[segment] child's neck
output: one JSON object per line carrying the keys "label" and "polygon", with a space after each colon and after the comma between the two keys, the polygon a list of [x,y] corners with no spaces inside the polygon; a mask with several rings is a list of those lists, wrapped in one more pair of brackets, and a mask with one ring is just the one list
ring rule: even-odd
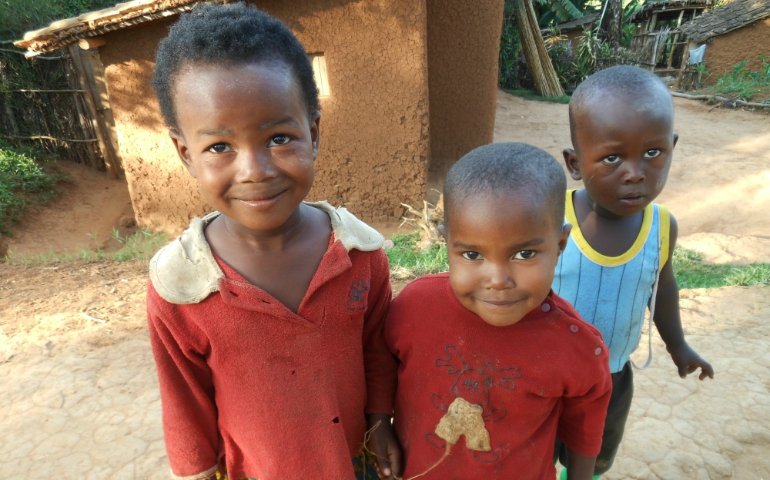
{"label": "child's neck", "polygon": [[617,257],[628,251],[633,245],[641,230],[644,214],[640,212],[629,216],[621,216],[606,210],[589,198],[584,188],[573,193],[573,203],[580,230],[590,246],[600,254],[610,257]]}

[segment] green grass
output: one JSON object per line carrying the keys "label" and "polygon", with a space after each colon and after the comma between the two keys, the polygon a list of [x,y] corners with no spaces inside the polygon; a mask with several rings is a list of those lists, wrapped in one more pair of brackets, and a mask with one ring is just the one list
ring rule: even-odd
{"label": "green grass", "polygon": [[423,252],[415,251],[416,244],[419,239],[419,234],[416,232],[406,235],[393,235],[392,240],[394,245],[386,250],[387,255],[389,259],[392,274],[401,278],[410,278],[432,273],[440,273],[448,270],[448,262],[446,245],[434,245],[430,252]]}
{"label": "green grass", "polygon": [[55,185],[65,177],[61,175],[53,175],[45,172],[41,165],[35,158],[37,154],[34,150],[27,148],[14,148],[0,141],[0,234],[10,236],[12,232],[11,227],[20,221],[24,207],[30,204],[46,203],[56,196]]}
{"label": "green grass", "polygon": [[546,97],[538,95],[536,92],[530,90],[522,89],[505,89],[506,92],[515,96],[529,100],[539,101],[562,104],[569,104],[571,97],[567,95],[552,97]]}
{"label": "green grass", "polygon": [[[714,86],[704,88],[705,93],[714,93],[737,99],[759,103],[766,103],[770,104],[770,64],[767,56],[762,55],[757,58],[763,63],[759,71],[745,70],[749,63],[748,59],[733,66],[731,71],[718,78]],[[698,71],[702,74],[708,74],[704,66],[699,66]]]}
{"label": "green grass", "polygon": [[673,255],[673,266],[679,289],[704,288],[715,288],[727,286],[739,286],[770,285],[770,264],[764,263],[745,265],[714,265],[702,263],[702,256],[696,252],[677,247]]}
{"label": "green grass", "polygon": [[52,250],[47,253],[34,256],[15,255],[11,251],[8,259],[11,263],[28,264],[60,263],[76,261],[102,261],[106,260],[119,261],[148,260],[161,248],[169,242],[167,234],[149,232],[140,230],[127,237],[121,237],[116,229],[111,236],[121,244],[122,248],[114,252],[105,252],[101,249],[92,250],[85,248],[73,253],[66,251],[62,253],[57,253]]}
{"label": "green grass", "polygon": [[[770,264],[732,265],[712,265],[703,263],[701,255],[696,252],[677,247],[673,256],[673,268],[680,289],[707,288],[715,288],[727,286],[741,286],[770,285]],[[392,238],[394,246],[386,250],[393,275],[402,278],[414,278],[426,274],[448,271],[448,259],[445,245],[436,246],[429,252],[424,253],[414,250],[420,235],[416,232],[408,235],[396,235]]]}

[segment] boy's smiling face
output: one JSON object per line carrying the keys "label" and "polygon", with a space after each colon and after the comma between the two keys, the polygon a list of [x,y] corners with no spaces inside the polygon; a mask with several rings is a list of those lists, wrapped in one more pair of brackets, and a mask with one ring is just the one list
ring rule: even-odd
{"label": "boy's smiling face", "polygon": [[195,64],[182,69],[175,80],[174,99],[179,128],[170,132],[180,157],[192,176],[196,178],[204,200],[237,224],[251,231],[270,231],[285,225],[310,190],[314,176],[314,165],[319,139],[319,114],[310,119],[300,89],[290,67],[282,63],[263,63],[230,66]]}
{"label": "boy's smiling face", "polygon": [[589,200],[599,215],[610,217],[623,217],[639,213],[659,195],[665,185],[678,136],[673,130],[673,113],[669,98],[661,98],[665,92],[638,109],[627,99],[614,95],[607,95],[582,107],[575,114],[574,150],[568,149],[564,151],[564,157],[572,178],[583,181]]}
{"label": "boy's smiling face", "polygon": [[555,223],[550,205],[540,202],[524,192],[501,192],[497,194],[469,196],[458,203],[448,204],[448,223],[443,230],[447,243],[451,285],[459,301],[464,307],[480,316],[488,324],[501,327],[515,324],[544,301],[550,291],[559,254],[565,248],[570,228]]}

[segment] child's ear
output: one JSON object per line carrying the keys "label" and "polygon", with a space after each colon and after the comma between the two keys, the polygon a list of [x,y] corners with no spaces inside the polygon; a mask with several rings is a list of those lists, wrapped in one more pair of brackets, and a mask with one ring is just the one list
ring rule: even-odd
{"label": "child's ear", "polygon": [[563,149],[563,155],[565,163],[570,174],[573,180],[582,180],[582,175],[579,166],[579,159],[578,155],[574,149],[570,148]]}
{"label": "child's ear", "polygon": [[676,147],[679,137],[678,133],[674,132],[673,137],[673,146]]}
{"label": "child's ear", "polygon": [[197,178],[194,166],[189,154],[189,149],[188,149],[183,135],[177,129],[169,129],[169,135],[181,160],[193,178]]}
{"label": "child's ear", "polygon": [[559,248],[559,256],[563,253],[566,248],[567,242],[572,229],[572,225],[570,224],[563,225],[561,235],[558,242]]}
{"label": "child's ear", "polygon": [[310,128],[311,139],[313,146],[313,159],[317,158],[319,148],[320,140],[320,124],[321,114],[320,112],[316,112],[311,119]]}

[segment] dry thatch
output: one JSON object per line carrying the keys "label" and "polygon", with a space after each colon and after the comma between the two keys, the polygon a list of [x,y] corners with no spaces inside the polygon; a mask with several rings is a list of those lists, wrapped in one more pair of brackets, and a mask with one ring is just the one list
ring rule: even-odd
{"label": "dry thatch", "polygon": [[72,18],[57,21],[45,28],[25,33],[24,38],[13,43],[19,48],[27,50],[27,56],[33,56],[55,50],[76,42],[81,39],[100,35],[107,32],[150,21],[178,14],[193,9],[197,4],[220,3],[228,3],[229,0],[134,0],[97,11],[91,12]]}
{"label": "dry thatch", "polygon": [[682,26],[680,30],[687,35],[690,40],[701,44],[710,38],[724,34],[770,16],[770,0],[735,0],[734,1],[707,13]]}

